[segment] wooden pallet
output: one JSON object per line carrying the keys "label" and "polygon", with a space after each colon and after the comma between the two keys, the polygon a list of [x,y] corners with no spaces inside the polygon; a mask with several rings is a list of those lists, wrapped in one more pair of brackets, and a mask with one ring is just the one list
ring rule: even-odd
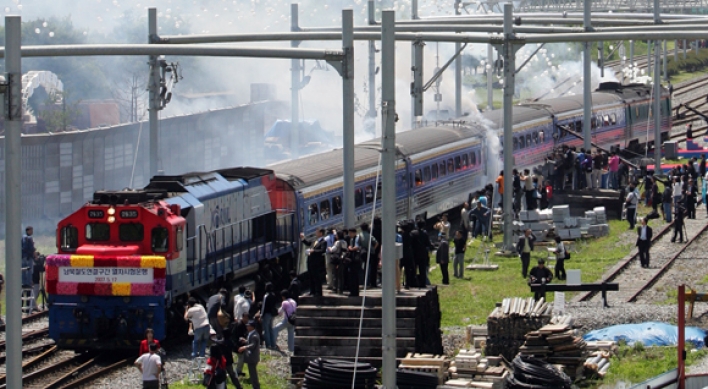
{"label": "wooden pallet", "polygon": [[447,377],[447,361],[445,356],[429,354],[408,353],[399,366],[400,369],[404,369],[433,374],[438,377],[438,382],[441,386]]}

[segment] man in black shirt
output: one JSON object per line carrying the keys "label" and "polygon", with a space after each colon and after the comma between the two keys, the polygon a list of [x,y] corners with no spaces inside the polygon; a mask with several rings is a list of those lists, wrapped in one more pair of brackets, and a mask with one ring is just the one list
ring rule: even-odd
{"label": "man in black shirt", "polygon": [[[553,277],[552,273],[549,269],[545,267],[545,259],[538,259],[538,266],[533,268],[530,272],[530,277],[529,284],[545,284],[550,283]],[[537,302],[541,298],[545,298],[545,293],[539,292],[535,292],[534,298]]]}
{"label": "man in black shirt", "polygon": [[291,282],[288,288],[288,292],[289,292],[292,299],[299,305],[299,297],[301,293],[301,284],[298,278],[295,270],[290,270],[290,276]]}
{"label": "man in black shirt", "polygon": [[217,340],[223,339],[223,329],[220,324],[218,320],[218,314],[222,307],[226,310],[226,301],[228,301],[228,292],[225,288],[221,288],[218,293],[215,294],[210,297],[207,302],[207,316],[210,324],[215,331],[217,335]]}
{"label": "man in black shirt", "polygon": [[454,277],[459,278],[463,278],[464,272],[464,259],[466,248],[466,238],[459,229],[455,234],[454,241],[455,250],[454,252],[453,269]]}
{"label": "man in black shirt", "polygon": [[[238,350],[241,346],[245,345],[245,341],[248,335],[247,323],[249,322],[249,313],[244,313],[240,319],[236,322],[233,325],[231,336],[231,341],[234,346],[234,350]],[[239,377],[246,376],[243,372],[244,357],[243,353],[238,353],[236,371]]]}

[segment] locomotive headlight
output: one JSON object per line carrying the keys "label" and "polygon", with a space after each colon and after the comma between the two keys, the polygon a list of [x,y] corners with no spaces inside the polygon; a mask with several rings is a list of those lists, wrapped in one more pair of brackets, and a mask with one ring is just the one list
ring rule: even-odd
{"label": "locomotive headlight", "polygon": [[111,207],[108,210],[108,214],[110,215],[114,215],[116,211],[115,212],[115,208]]}
{"label": "locomotive headlight", "polygon": [[114,223],[115,221],[115,217],[113,216],[109,216],[107,220],[110,223]]}

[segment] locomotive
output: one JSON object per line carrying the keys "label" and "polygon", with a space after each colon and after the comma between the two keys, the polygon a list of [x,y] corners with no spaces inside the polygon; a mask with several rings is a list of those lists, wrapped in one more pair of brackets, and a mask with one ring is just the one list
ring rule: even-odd
{"label": "locomotive", "polygon": [[[57,254],[47,257],[46,272],[50,311],[50,337],[63,347],[76,349],[136,347],[146,328],[153,328],[156,340],[163,340],[171,330],[183,330],[183,304],[188,294],[205,300],[215,286],[235,289],[240,283],[255,282],[257,296],[266,282],[285,287],[291,269],[299,274],[307,271],[299,240],[300,231],[309,236],[322,227],[343,227],[342,148],[272,165],[265,169],[244,167],[175,176],[155,176],[144,189],[95,192],[93,199],[57,225]],[[428,219],[461,205],[473,193],[492,181],[499,171],[492,171],[502,152],[496,147],[503,139],[501,111],[492,111],[473,121],[443,122],[397,134],[396,201],[398,219]],[[581,146],[582,95],[515,106],[513,150],[517,168],[538,167],[555,146],[565,144]],[[593,94],[592,141],[603,148],[636,149],[654,142],[650,87],[605,83]],[[368,220],[374,209],[380,209],[381,182],[377,180],[380,143],[377,139],[355,145],[355,183],[354,198],[357,221]],[[667,138],[671,125],[669,92],[663,89],[661,97],[662,123],[661,140]]]}

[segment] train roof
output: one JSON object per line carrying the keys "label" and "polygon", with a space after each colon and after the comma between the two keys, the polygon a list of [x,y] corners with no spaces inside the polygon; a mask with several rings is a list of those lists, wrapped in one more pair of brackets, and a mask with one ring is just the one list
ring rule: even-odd
{"label": "train roof", "polygon": [[[296,189],[314,185],[342,176],[343,149],[339,148],[331,151],[301,158],[277,163],[269,166],[280,178],[286,180]],[[397,153],[401,156],[409,156],[462,140],[481,136],[485,131],[483,126],[472,122],[457,122],[434,127],[424,127],[396,134]],[[381,137],[355,145],[355,170],[359,171],[374,167],[378,164]]]}
{"label": "train roof", "polygon": [[192,172],[180,175],[170,176],[156,176],[152,178],[145,190],[161,190],[167,192],[183,193],[188,192],[200,200],[204,200],[219,196],[225,193],[230,193],[241,189],[248,186],[252,180],[268,175],[273,174],[273,170],[249,167],[238,167],[225,169],[209,172]]}

